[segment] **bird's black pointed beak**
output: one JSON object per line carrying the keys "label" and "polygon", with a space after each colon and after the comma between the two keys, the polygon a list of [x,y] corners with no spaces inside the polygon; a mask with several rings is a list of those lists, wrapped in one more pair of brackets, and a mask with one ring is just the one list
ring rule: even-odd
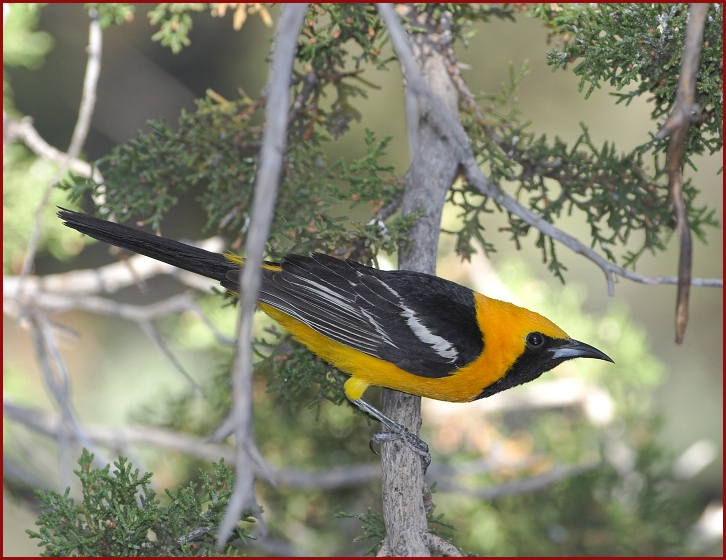
{"label": "bird's black pointed beak", "polygon": [[558,359],[567,360],[577,358],[590,358],[599,359],[613,363],[615,362],[604,353],[590,345],[573,339],[569,339],[562,344],[552,349],[553,359],[558,360]]}

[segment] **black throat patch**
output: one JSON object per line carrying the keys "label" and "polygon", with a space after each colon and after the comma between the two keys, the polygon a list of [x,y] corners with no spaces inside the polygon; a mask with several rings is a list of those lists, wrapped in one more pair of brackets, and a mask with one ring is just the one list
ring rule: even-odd
{"label": "black throat patch", "polygon": [[510,388],[517,386],[536,379],[546,372],[567,360],[567,358],[552,359],[551,350],[564,342],[541,334],[544,339],[544,343],[536,349],[527,348],[510,367],[502,378],[483,389],[475,400],[487,397]]}

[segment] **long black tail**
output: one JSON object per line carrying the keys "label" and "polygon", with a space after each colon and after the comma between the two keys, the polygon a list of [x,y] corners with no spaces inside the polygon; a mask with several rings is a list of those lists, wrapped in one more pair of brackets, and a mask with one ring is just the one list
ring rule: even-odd
{"label": "long black tail", "polygon": [[191,272],[220,281],[225,281],[227,272],[239,268],[231,263],[221,254],[214,253],[182,243],[147,233],[136,229],[97,218],[90,215],[61,208],[57,215],[63,220],[65,225],[100,241],[132,251]]}

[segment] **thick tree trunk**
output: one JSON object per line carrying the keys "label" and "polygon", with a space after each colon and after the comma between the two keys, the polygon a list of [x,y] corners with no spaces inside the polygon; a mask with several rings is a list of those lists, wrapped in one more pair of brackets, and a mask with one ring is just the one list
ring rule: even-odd
{"label": "thick tree trunk", "polygon": [[[442,210],[448,189],[456,177],[458,162],[451,157],[452,149],[450,141],[435,124],[431,116],[431,107],[423,98],[419,98],[418,148],[406,177],[401,211],[404,215],[421,209],[426,213],[410,231],[411,243],[399,253],[399,268],[432,274],[436,273],[436,260]],[[387,534],[383,552],[393,556],[428,556],[426,513],[423,500],[424,480],[421,457],[398,439],[382,444],[382,459],[383,511]],[[417,18],[417,23],[432,30],[431,34],[417,34],[412,38],[413,50],[425,82],[454,115],[458,115],[458,96],[447,71],[443,57],[433,48],[432,41],[439,39],[440,26]],[[384,414],[418,434],[421,423],[421,398],[386,389],[383,395],[382,409]],[[409,16],[413,16],[412,7]]]}

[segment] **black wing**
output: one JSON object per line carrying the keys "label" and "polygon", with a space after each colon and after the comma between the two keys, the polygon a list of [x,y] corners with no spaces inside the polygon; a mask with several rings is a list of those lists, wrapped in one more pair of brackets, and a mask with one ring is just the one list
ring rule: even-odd
{"label": "black wing", "polygon": [[[406,271],[380,271],[352,261],[344,261],[321,254],[314,254],[308,257],[292,255],[285,258],[279,271],[265,270],[260,301],[293,317],[321,334],[364,353],[387,361],[412,374],[427,377],[444,377],[477,358],[483,350],[483,338],[478,326],[473,292],[465,287],[434,276]],[[236,272],[228,273],[227,281],[236,283]]]}

